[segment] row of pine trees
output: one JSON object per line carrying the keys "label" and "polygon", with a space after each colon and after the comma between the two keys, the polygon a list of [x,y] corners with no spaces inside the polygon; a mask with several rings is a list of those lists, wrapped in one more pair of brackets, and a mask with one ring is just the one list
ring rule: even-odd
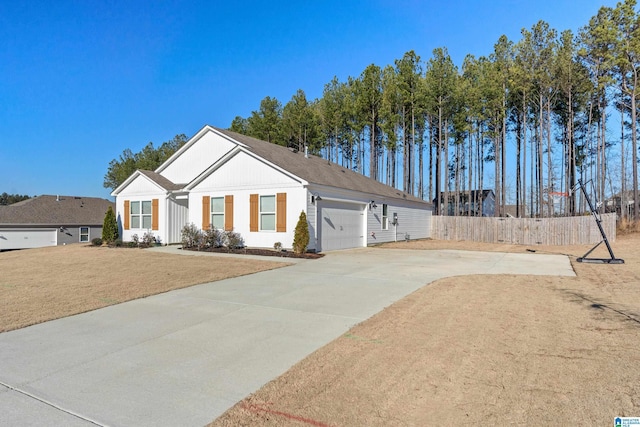
{"label": "row of pine trees", "polygon": [[599,202],[616,195],[634,202],[630,214],[638,220],[637,123],[636,105],[640,73],[640,19],[635,0],[625,0],[613,8],[603,6],[576,35],[570,29],[560,33],[543,21],[522,32],[517,42],[501,36],[489,56],[467,55],[460,67],[454,64],[446,48],[436,48],[426,62],[412,50],[390,65],[370,65],[358,76],[341,81],[337,78],[326,84],[321,98],[310,101],[301,89],[284,106],[276,98],[266,97],[248,118],[236,117],[231,124],[231,130],[278,144],[303,148],[413,195],[435,202],[436,214],[479,215],[463,198],[469,190],[493,188],[496,198],[495,216],[505,215],[507,205],[515,205],[516,216],[574,215],[585,211],[585,201],[576,190],[578,181],[586,182],[591,193]]}

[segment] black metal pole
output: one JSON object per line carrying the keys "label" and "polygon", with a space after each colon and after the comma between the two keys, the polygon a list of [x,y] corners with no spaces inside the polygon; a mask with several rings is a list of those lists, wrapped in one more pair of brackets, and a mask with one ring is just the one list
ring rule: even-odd
{"label": "black metal pole", "polygon": [[[621,259],[616,259],[611,247],[609,243],[605,232],[602,226],[601,221],[586,191],[585,187],[580,179],[578,179],[578,183],[589,206],[591,213],[593,216],[599,229],[600,233],[607,248],[610,256],[610,260],[597,260],[604,262],[621,263],[625,262]],[[589,261],[587,257],[601,242],[595,247],[582,257],[577,259],[580,262],[585,261]]]}

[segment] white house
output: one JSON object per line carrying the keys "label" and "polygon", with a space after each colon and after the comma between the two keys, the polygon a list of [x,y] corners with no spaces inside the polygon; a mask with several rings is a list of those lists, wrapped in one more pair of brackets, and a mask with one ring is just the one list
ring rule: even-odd
{"label": "white house", "polygon": [[278,241],[286,248],[292,248],[295,227],[301,212],[306,212],[310,235],[309,249],[319,251],[358,247],[389,241],[430,237],[431,204],[321,158],[232,132],[206,125],[169,159],[154,171],[138,170],[115,190],[117,215],[123,240],[131,240],[132,236],[151,232],[164,244],[180,243],[182,226],[192,223],[203,229],[211,227],[239,232],[248,247],[272,247]]}

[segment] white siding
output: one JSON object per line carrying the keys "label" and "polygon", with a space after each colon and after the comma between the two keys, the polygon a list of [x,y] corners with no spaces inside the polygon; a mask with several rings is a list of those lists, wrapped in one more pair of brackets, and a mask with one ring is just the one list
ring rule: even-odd
{"label": "white siding", "polygon": [[[195,186],[189,193],[189,221],[202,229],[202,196],[217,197],[234,195],[234,231],[239,232],[243,238],[246,246],[253,247],[273,248],[274,243],[279,242],[286,248],[292,248],[294,232],[301,211],[306,210],[307,202],[307,193],[300,183],[283,173],[260,160],[245,153],[239,152]],[[250,194],[267,195],[274,195],[278,193],[287,193],[287,199],[286,232],[266,231],[250,232]]]}
{"label": "white siding", "polygon": [[129,197],[141,195],[156,194],[163,191],[159,187],[143,175],[139,175],[128,185],[119,193],[117,197]]}
{"label": "white siding", "polygon": [[196,141],[185,151],[168,165],[159,167],[159,170],[164,177],[177,184],[185,184],[190,182],[212,165],[237,145],[222,137],[212,132],[206,132],[203,136]]}
{"label": "white siding", "polygon": [[[421,208],[409,206],[402,206],[394,205],[394,200],[388,200],[388,215],[389,221],[388,230],[382,230],[382,206],[383,202],[376,202],[377,207],[372,209],[367,209],[368,215],[368,229],[367,244],[374,244],[399,240],[405,240],[405,236],[408,234],[410,239],[430,238],[430,227],[431,211],[427,208]],[[392,225],[394,213],[397,213],[397,226]]]}
{"label": "white siding", "polygon": [[254,189],[265,188],[270,188],[276,186],[298,186],[301,184],[290,176],[274,168],[268,164],[243,152],[238,152],[210,175],[198,184],[196,188],[237,189],[250,188]]}
{"label": "white siding", "polygon": [[311,202],[312,193],[307,191],[306,200],[307,198],[306,209],[306,213],[310,239],[309,240],[308,249],[310,250],[319,251],[319,246],[317,243],[316,218],[316,214],[317,210],[315,204]]}
{"label": "white siding", "polygon": [[[366,244],[369,245],[386,242],[395,241],[397,236],[397,240],[404,240],[407,233],[411,239],[426,238],[430,237],[430,230],[431,206],[425,203],[414,202],[395,199],[388,199],[381,196],[347,190],[309,185],[308,214],[310,225],[310,248],[316,248],[315,242],[319,239],[317,229],[320,225],[316,216],[316,207],[310,202],[311,194],[320,195],[323,200],[342,200],[352,203],[360,203],[365,205],[366,225]],[[389,230],[382,230],[382,206],[384,202],[388,205]],[[398,214],[398,223],[396,227],[391,224],[394,212]],[[369,209],[370,201],[375,201],[376,207]],[[313,228],[315,235],[311,233]]]}
{"label": "white siding", "polygon": [[[199,186],[190,193],[189,200],[189,221],[202,229],[202,196],[221,197],[228,195],[234,195],[234,215],[233,222],[235,231],[241,234],[247,247],[273,248],[275,242],[280,242],[284,248],[292,248],[293,242],[294,230],[301,212],[306,209],[306,190],[300,186],[296,187],[290,186],[251,189],[247,188],[237,189],[230,188],[220,189],[214,187],[210,188],[203,188]],[[287,193],[286,212],[286,232],[266,231],[250,232],[250,194],[267,195],[274,195],[278,193]]]}
{"label": "white siding", "polygon": [[[118,224],[120,237],[122,241],[130,241],[135,233],[141,240],[145,233],[149,232],[160,239],[161,243],[167,243],[167,237],[166,192],[150,181],[145,176],[139,176],[118,194],[116,198],[116,217]],[[149,201],[154,199],[158,199],[158,222],[159,230],[143,229],[134,229],[124,230],[124,217],[130,213],[124,211],[124,204],[125,200],[134,201]]]}
{"label": "white siding", "polygon": [[183,226],[189,223],[189,214],[188,199],[182,199],[176,200],[172,198],[167,198],[167,222],[168,220],[167,229],[168,227],[167,236],[167,240],[163,242],[167,244],[180,243],[181,241],[181,233]]}

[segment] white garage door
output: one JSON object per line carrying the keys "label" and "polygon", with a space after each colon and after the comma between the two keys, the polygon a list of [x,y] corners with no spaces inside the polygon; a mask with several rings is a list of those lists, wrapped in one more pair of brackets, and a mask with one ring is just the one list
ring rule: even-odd
{"label": "white garage door", "polygon": [[320,251],[325,251],[358,247],[362,247],[364,242],[364,206],[355,204],[344,203],[329,201],[321,201],[319,204],[318,223],[318,227],[320,246]]}
{"label": "white garage door", "polygon": [[22,229],[12,229],[10,230],[0,229],[0,250],[33,248],[57,245],[57,229],[32,229],[28,230]]}

